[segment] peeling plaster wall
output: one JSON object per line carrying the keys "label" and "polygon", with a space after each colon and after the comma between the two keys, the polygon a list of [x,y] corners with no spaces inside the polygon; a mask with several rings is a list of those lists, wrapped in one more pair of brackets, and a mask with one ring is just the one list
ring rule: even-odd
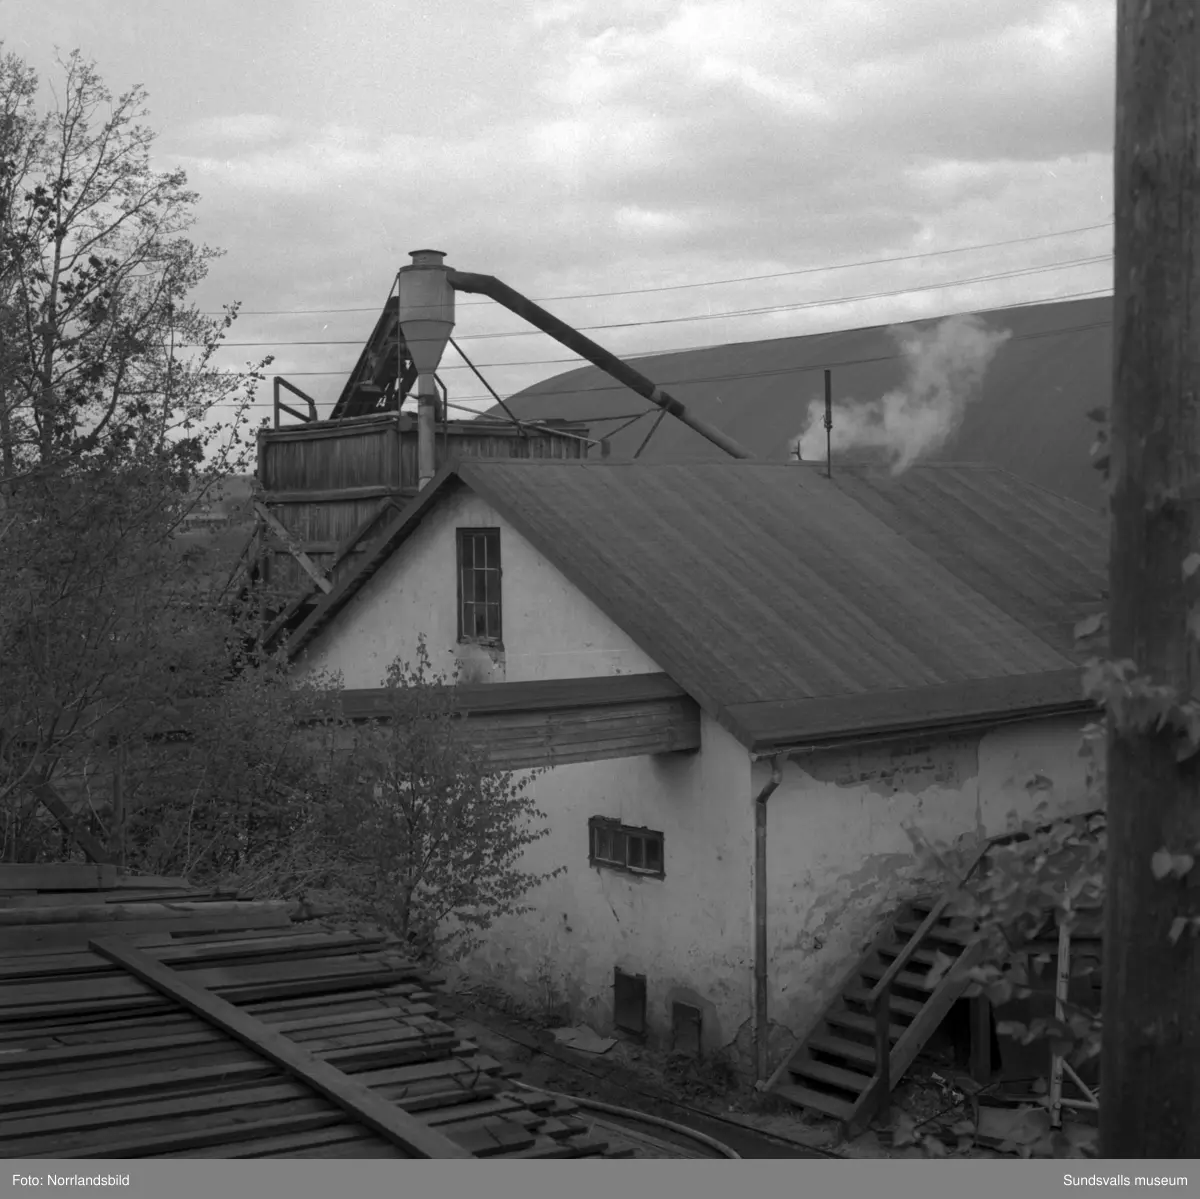
{"label": "peeling plaster wall", "polygon": [[[485,501],[464,488],[444,498],[312,645],[303,660],[304,669],[341,671],[347,689],[380,687],[389,663],[397,654],[414,663],[419,633],[424,632],[434,669],[451,673],[457,661],[463,683],[512,682],[657,672],[661,669],[613,622],[574,586]],[[501,544],[503,649],[457,644],[456,527],[499,527]]]}
{"label": "peeling plaster wall", "polygon": [[[533,912],[498,922],[464,971],[547,1008],[565,1004],[572,1019],[611,1029],[613,968],[647,976],[647,1019],[652,1042],[668,1042],[672,1001],[702,1008],[706,1051],[734,1042],[749,1056],[753,999],[753,799],[770,772],[706,715],[699,752],[561,765],[535,779],[532,795],[548,817],[549,835],[526,850],[524,868],[541,874],[563,864],[567,871],[525,897]],[[768,808],[769,966],[772,1044],[783,1050],[787,1029],[802,1034],[837,990],[888,907],[914,885],[915,854],[904,827],[912,824],[934,841],[1005,830],[1011,811],[1024,818],[1044,799],[1055,813],[1088,806],[1078,745],[1083,718],[1014,724],[987,734],[817,754],[789,764]],[[341,671],[347,688],[376,687],[395,654],[414,661],[418,635],[424,631],[435,668],[448,670],[458,661],[465,682],[514,681],[657,672],[659,666],[485,502],[465,489],[444,499],[312,646],[301,669]],[[504,649],[457,646],[455,527],[499,527],[502,544]],[[666,878],[634,877],[588,866],[588,817],[603,816],[664,832]]]}
{"label": "peeling plaster wall", "polygon": [[[728,1041],[751,1009],[753,814],[749,803],[750,761],[744,749],[721,727],[704,717],[700,751],[562,765],[535,778],[531,794],[547,818],[550,835],[527,848],[522,868],[541,874],[565,864],[567,872],[524,897],[534,911],[498,922],[463,972],[541,1006],[569,1003],[572,1018],[611,1028],[614,968],[646,976],[648,1032],[659,1043],[669,1038],[672,1001],[701,1008],[703,1045],[711,1050]],[[658,672],[660,667],[483,500],[465,489],[444,499],[312,646],[302,669],[340,671],[346,688],[378,687],[395,654],[414,662],[419,632],[425,633],[434,668],[449,670],[457,659],[465,682],[516,681]],[[503,651],[457,646],[455,527],[497,527],[501,530]],[[588,818],[599,815],[664,832],[665,879],[640,878],[589,866]]]}
{"label": "peeling plaster wall", "polygon": [[[1011,812],[1023,820],[1044,800],[1051,815],[1088,808],[1083,764],[1078,755],[1083,718],[1068,718],[1009,725],[980,736],[942,737],[900,745],[823,752],[787,764],[782,782],[768,803],[768,921],[771,1018],[802,1036],[836,993],[876,930],[880,917],[900,899],[919,890],[914,849],[904,827],[914,827],[935,843],[952,841],[983,828],[989,836],[1006,830]],[[757,792],[769,775],[769,763],[755,764],[753,791]]]}
{"label": "peeling plaster wall", "polygon": [[[465,972],[547,1009],[566,1003],[572,1019],[585,1021],[600,1031],[611,1029],[614,969],[647,976],[647,1028],[652,1044],[669,1045],[673,1001],[701,1008],[703,1048],[713,1050],[731,1041],[752,1004],[752,944],[753,824],[749,805],[750,761],[743,747],[706,716],[702,718],[702,750],[692,754],[662,755],[558,766],[534,782],[533,794],[542,810],[553,814],[550,836],[526,849],[526,869],[543,872],[566,864],[566,873],[540,887],[529,899],[536,911],[497,923]],[[588,865],[588,818],[603,815],[633,826],[645,826],[664,833],[664,879],[643,878]]]}

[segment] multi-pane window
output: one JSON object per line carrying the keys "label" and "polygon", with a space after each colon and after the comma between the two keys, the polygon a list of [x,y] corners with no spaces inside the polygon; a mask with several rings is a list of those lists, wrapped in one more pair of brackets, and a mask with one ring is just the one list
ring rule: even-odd
{"label": "multi-pane window", "polygon": [[497,643],[502,641],[501,618],[501,588],[500,535],[498,529],[463,528],[457,530],[458,589],[458,640]]}
{"label": "multi-pane window", "polygon": [[632,873],[664,877],[663,834],[649,829],[624,826],[615,821],[594,817],[589,822],[590,849],[589,856],[591,864]]}

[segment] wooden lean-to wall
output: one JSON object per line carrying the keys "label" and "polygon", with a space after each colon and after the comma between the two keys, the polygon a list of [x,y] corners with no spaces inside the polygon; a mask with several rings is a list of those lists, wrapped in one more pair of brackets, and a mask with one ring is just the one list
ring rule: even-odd
{"label": "wooden lean-to wall", "polygon": [[[328,570],[340,546],[379,510],[389,495],[402,505],[416,495],[418,479],[416,422],[407,414],[388,413],[335,421],[316,422],[260,432],[258,475],[267,506],[319,569]],[[532,431],[524,438],[510,423],[462,421],[437,430],[436,461],[439,468],[450,456],[500,458],[524,457],[565,459],[586,456],[586,427],[563,424],[562,429],[575,437]],[[295,558],[276,541],[268,541],[265,574],[269,588],[289,598],[312,584]],[[372,530],[368,530],[356,549],[340,564],[334,579],[351,568],[368,546]]]}

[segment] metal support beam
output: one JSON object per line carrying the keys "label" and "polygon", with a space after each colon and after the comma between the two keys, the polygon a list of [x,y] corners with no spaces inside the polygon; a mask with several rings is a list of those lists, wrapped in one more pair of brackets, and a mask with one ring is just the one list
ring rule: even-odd
{"label": "metal support beam", "polygon": [[465,273],[450,269],[447,273],[449,285],[456,290],[485,295],[551,336],[637,393],[672,415],[735,458],[744,459],[753,457],[750,451],[715,426],[693,414],[679,401],[632,367],[547,311],[492,276]]}

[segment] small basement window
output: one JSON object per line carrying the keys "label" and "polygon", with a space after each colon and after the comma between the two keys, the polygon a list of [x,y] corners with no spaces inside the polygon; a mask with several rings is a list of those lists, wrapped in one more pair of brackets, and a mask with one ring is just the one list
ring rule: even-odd
{"label": "small basement window", "polygon": [[701,1045],[702,1013],[699,1009],[693,1006],[677,1002],[672,1004],[672,1050],[677,1053],[682,1053],[694,1057],[700,1055]]}
{"label": "small basement window", "polygon": [[620,871],[660,878],[664,877],[664,858],[663,833],[648,829],[625,826],[615,821],[600,817],[594,817],[589,820],[590,847],[589,852],[590,864]]}
{"label": "small basement window", "polygon": [[457,532],[457,555],[458,641],[463,642],[476,642],[499,645],[502,641],[500,531],[494,528],[459,528]]}
{"label": "small basement window", "polygon": [[618,968],[614,971],[614,1025],[617,1029],[640,1036],[646,1032],[646,976],[628,974]]}

